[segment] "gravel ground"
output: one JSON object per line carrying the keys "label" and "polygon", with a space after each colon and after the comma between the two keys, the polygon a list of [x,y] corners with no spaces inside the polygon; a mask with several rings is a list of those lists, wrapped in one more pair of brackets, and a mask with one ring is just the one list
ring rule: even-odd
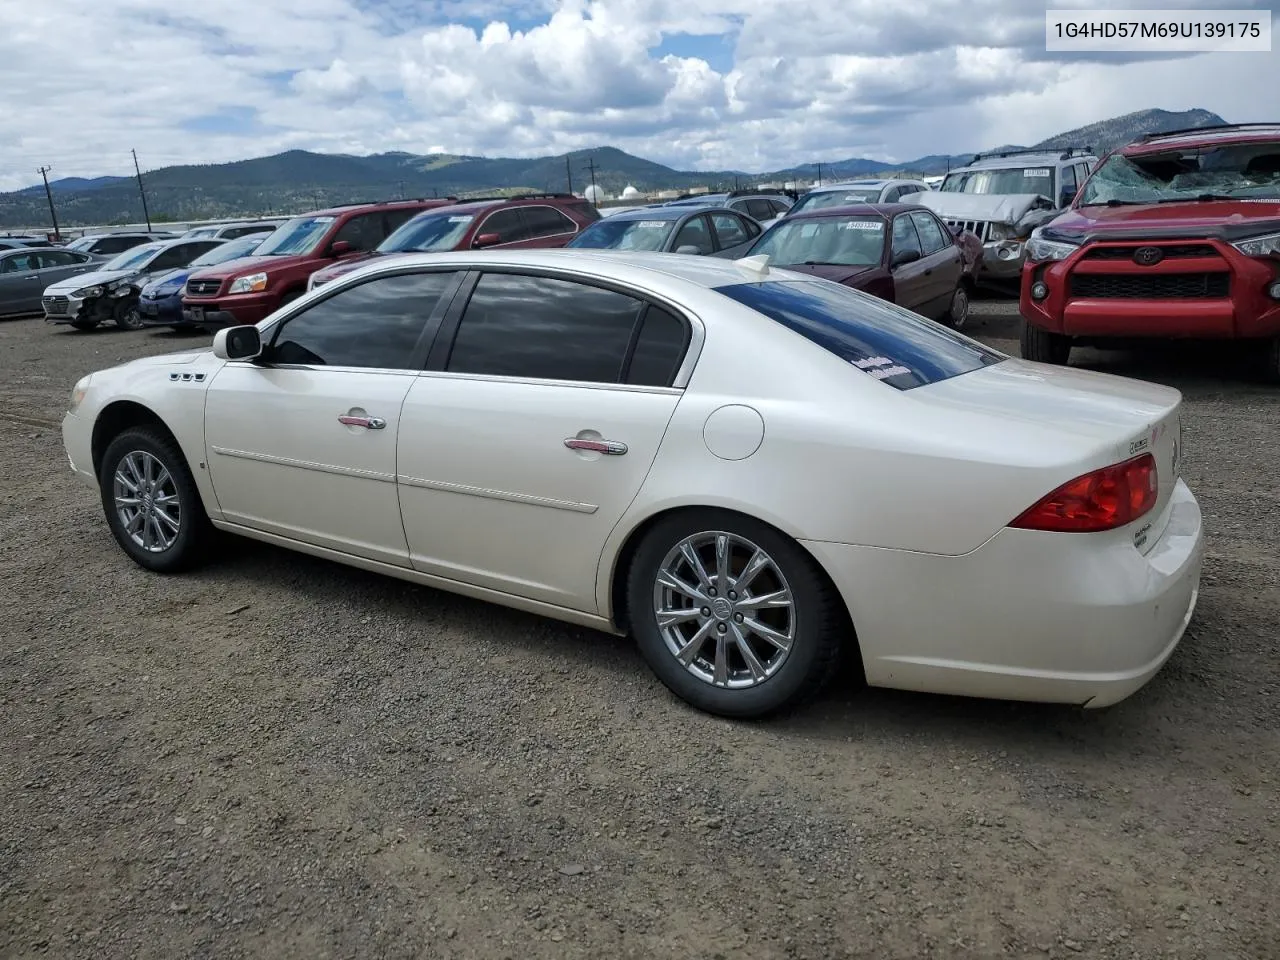
{"label": "gravel ground", "polygon": [[[651,677],[629,643],[247,542],[201,573],[168,579],[137,569],[112,542],[92,492],[71,479],[54,424],[76,377],[116,361],[205,342],[165,332],[80,334],[22,319],[0,324],[0,565],[5,585],[0,652],[0,957],[117,958],[237,957],[718,958],[1124,957],[1255,958],[1280,956],[1277,734],[1280,538],[1277,392],[1251,382],[1230,355],[1191,348],[1152,358],[1089,355],[1075,362],[1175,384],[1187,394],[1185,475],[1205,508],[1209,551],[1199,611],[1180,650],[1150,686],[1117,707],[1097,712],[836,687],[815,707],[770,724],[730,723],[684,708]],[[1011,303],[981,303],[976,334],[1016,354]]]}

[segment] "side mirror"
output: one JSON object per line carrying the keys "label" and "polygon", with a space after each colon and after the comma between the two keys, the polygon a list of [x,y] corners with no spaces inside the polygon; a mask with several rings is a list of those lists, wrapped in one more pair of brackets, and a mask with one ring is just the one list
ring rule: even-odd
{"label": "side mirror", "polygon": [[353,249],[351,243],[343,240],[339,240],[332,243],[330,247],[330,252],[333,257],[339,257],[351,252]]}
{"label": "side mirror", "polygon": [[918,261],[922,258],[920,251],[912,249],[900,251],[893,255],[890,267],[894,268]]}
{"label": "side mirror", "polygon": [[495,245],[503,241],[499,233],[482,233],[475,237],[472,246],[477,249]]}
{"label": "side mirror", "polygon": [[697,246],[686,244],[687,245],[682,245],[676,248],[675,252],[681,254],[700,255],[701,251]]}
{"label": "side mirror", "polygon": [[214,337],[212,351],[216,357],[225,360],[237,360],[241,361],[255,359],[262,354],[263,346],[260,330],[255,325],[236,325],[218,330]]}

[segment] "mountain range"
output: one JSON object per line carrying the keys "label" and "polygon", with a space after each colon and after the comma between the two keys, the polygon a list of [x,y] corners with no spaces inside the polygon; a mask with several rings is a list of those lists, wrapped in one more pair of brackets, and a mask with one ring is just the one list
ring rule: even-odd
{"label": "mountain range", "polygon": [[[611,195],[630,184],[643,192],[708,186],[714,189],[772,181],[851,178],[908,172],[918,175],[939,174],[972,161],[973,153],[931,155],[898,164],[863,158],[804,164],[781,170],[751,173],[743,171],[680,171],[606,146],[562,155],[525,159],[395,152],[361,156],[316,153],[300,150],[229,163],[162,167],[145,173],[143,179],[153,222],[265,214],[292,214],[333,204],[398,197],[459,196],[480,192],[565,191],[570,176],[577,192],[593,181]],[[131,177],[106,176],[93,178],[67,177],[50,183],[61,226],[139,222],[142,217],[137,181]],[[1177,112],[1149,109],[1109,119],[1060,134],[1030,146],[1052,148],[1087,144],[1099,155],[1140,135],[1179,128],[1197,128],[1226,122],[1219,115],[1200,109]],[[0,194],[0,227],[28,227],[47,223],[48,211],[43,182],[15,192]],[[1016,149],[1014,144],[992,149]]]}

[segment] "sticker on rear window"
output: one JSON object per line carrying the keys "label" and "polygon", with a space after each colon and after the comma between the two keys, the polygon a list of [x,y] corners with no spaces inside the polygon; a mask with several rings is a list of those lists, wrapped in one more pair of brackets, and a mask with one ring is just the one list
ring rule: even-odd
{"label": "sticker on rear window", "polygon": [[1022,172],[1023,178],[1046,178],[1050,176],[1051,170],[1047,168],[1025,168]]}
{"label": "sticker on rear window", "polygon": [[637,225],[639,228],[646,229],[650,229],[663,228],[669,225],[670,221],[639,221]]}
{"label": "sticker on rear window", "polygon": [[883,225],[880,221],[855,220],[840,222],[838,229],[875,231],[882,229]]}
{"label": "sticker on rear window", "polygon": [[447,222],[454,223],[466,223],[471,221],[475,218],[471,216],[450,216]]}

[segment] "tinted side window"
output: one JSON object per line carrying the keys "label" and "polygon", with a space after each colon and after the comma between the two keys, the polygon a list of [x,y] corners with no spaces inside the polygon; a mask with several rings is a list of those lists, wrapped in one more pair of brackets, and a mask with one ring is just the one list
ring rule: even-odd
{"label": "tinted side window", "polygon": [[148,270],[155,271],[174,268],[184,265],[197,255],[194,251],[195,244],[187,244],[168,248],[156,256],[147,267]]}
{"label": "tinted side window", "polygon": [[895,217],[892,229],[892,254],[895,256],[902,252],[913,251],[923,254],[918,234],[908,215]]}
{"label": "tinted side window", "polygon": [[750,238],[742,222],[737,216],[729,214],[714,214],[711,219],[721,248],[731,247],[745,242]]}
{"label": "tinted side window", "polygon": [[922,246],[923,255],[928,256],[953,245],[944,234],[938,223],[931,214],[923,212],[917,212],[910,215],[917,229]]}
{"label": "tinted side window", "polygon": [[378,246],[385,237],[383,230],[383,212],[379,211],[353,217],[341,226],[333,239],[334,242],[343,241],[350,243],[353,249],[363,251],[371,250]]}
{"label": "tinted side window", "polygon": [[1061,181],[1059,202],[1067,202],[1070,196],[1074,195],[1077,189],[1076,173],[1076,169],[1075,165],[1066,165],[1061,168]]}
{"label": "tinted side window", "polygon": [[562,279],[511,274],[483,273],[462,316],[445,370],[464,373],[608,383],[618,383],[642,303],[637,299],[612,291]]}
{"label": "tinted side window", "polygon": [[796,281],[768,281],[756,283],[742,283],[716,288],[720,293],[772,319],[850,364],[851,372],[859,371],[898,389],[904,390],[957,376],[1007,359],[1004,355],[882,299],[837,284]]}
{"label": "tinted side window", "polygon": [[476,235],[494,233],[498,234],[501,239],[497,242],[504,243],[517,242],[528,238],[520,210],[515,208],[498,211],[489,216],[476,232]]}
{"label": "tinted side window", "polygon": [[706,216],[697,216],[688,221],[680,230],[671,249],[678,252],[681,246],[691,246],[696,248],[699,254],[711,254],[714,250]]}
{"label": "tinted side window", "polygon": [[767,201],[775,215],[781,215],[787,213],[790,209],[790,205],[782,201],[774,199]]}
{"label": "tinted side window", "polygon": [[423,211],[419,209],[396,209],[387,211],[384,215],[382,227],[383,235],[379,243],[406,222],[414,216]]}
{"label": "tinted side window", "polygon": [[143,243],[143,238],[115,237],[116,238],[105,238],[94,245],[98,253],[113,254],[119,253]]}
{"label": "tinted side window", "polygon": [[651,304],[646,311],[630,362],[625,380],[628,384],[650,386],[670,386],[685,354],[689,337],[686,324],[671,313]]}
{"label": "tinted side window", "polygon": [[525,227],[528,238],[551,236],[576,232],[576,226],[574,222],[559,211],[551,207],[543,206],[529,206],[522,209]]}
{"label": "tinted side window", "polygon": [[765,221],[771,219],[775,216],[774,208],[770,201],[763,199],[752,199],[747,201],[745,212],[750,216],[759,221]]}
{"label": "tinted side window", "polygon": [[40,252],[40,260],[42,268],[53,268],[81,264],[85,262],[88,258],[70,251],[50,250]]}
{"label": "tinted side window", "polygon": [[224,237],[228,239],[235,239],[254,234],[263,234],[273,232],[275,226],[259,225],[232,228],[224,232]]}
{"label": "tinted side window", "polygon": [[453,272],[432,272],[381,277],[338,292],[284,322],[273,337],[270,359],[278,363],[400,369],[406,369],[430,314],[455,277]]}
{"label": "tinted side window", "polygon": [[25,268],[20,265],[20,261],[18,257],[9,257],[0,260],[0,273],[16,273]]}

